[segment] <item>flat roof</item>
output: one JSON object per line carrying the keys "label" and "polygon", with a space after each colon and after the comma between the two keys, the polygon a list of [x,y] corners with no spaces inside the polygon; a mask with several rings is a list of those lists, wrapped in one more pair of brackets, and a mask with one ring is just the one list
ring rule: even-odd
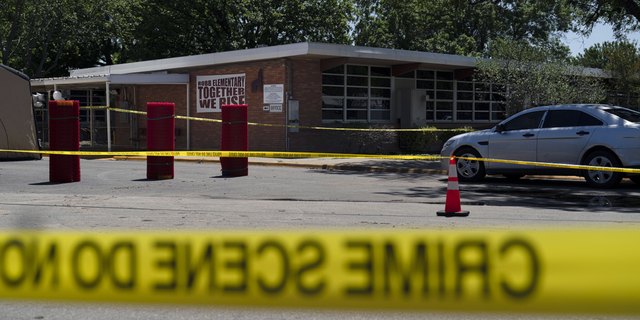
{"label": "flat roof", "polygon": [[68,77],[32,79],[31,84],[33,91],[50,91],[59,86],[65,89],[77,90],[96,89],[103,89],[109,81],[110,86],[117,87],[122,85],[133,84],[189,84],[189,74],[129,74],[117,75],[99,74],[97,75],[74,76]]}
{"label": "flat roof", "polygon": [[282,58],[310,58],[315,59],[348,58],[350,63],[376,64],[389,66],[412,63],[418,63],[443,69],[458,69],[475,67],[476,63],[475,58],[471,57],[423,52],[333,44],[323,43],[304,42],[299,43],[206,54],[145,61],[98,67],[70,70],[70,76],[87,76],[147,73],[165,71],[179,71],[190,68],[234,63],[275,59]]}

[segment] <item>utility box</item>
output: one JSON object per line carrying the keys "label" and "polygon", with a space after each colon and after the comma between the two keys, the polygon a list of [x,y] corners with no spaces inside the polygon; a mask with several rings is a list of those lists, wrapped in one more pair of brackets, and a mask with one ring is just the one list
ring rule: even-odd
{"label": "utility box", "polygon": [[415,126],[426,126],[426,102],[431,98],[427,96],[426,90],[410,89],[398,89],[396,92],[397,105],[400,112],[400,120],[401,128],[411,128]]}

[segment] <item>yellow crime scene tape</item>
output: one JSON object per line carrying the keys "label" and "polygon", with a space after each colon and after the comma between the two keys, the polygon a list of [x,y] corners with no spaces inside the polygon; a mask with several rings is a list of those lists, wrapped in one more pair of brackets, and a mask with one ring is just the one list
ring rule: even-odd
{"label": "yellow crime scene tape", "polygon": [[220,231],[117,233],[91,231],[74,233],[23,231],[3,231],[0,235],[0,298],[135,302],[302,307],[526,312],[640,314],[640,230],[618,230],[538,231],[440,231],[432,230],[391,232],[380,230],[376,232],[309,230],[303,232],[285,231],[240,232]]}
{"label": "yellow crime scene tape", "polygon": [[[358,154],[324,153],[280,152],[252,151],[130,151],[102,152],[96,151],[92,152],[84,151],[42,151],[10,150],[0,149],[0,152],[16,152],[64,155],[110,156],[171,156],[194,157],[251,157],[274,158],[360,158],[377,159],[400,160],[434,160],[449,159],[449,157],[412,155],[380,155]],[[494,159],[482,158],[458,157],[456,158],[475,161],[493,162],[526,165],[564,168],[581,170],[604,171],[628,173],[640,173],[640,169],[578,165],[537,162]]]}
{"label": "yellow crime scene tape", "polygon": [[[453,131],[468,132],[472,130],[462,128],[448,129],[422,128],[406,129],[381,129],[371,128],[367,129],[359,128],[342,128],[324,127],[302,126],[271,124],[265,124],[248,122],[248,125],[258,126],[277,127],[289,128],[306,129],[324,130],[347,131],[377,131],[400,132],[416,132],[421,131],[425,132],[434,131]],[[93,107],[81,107],[81,109],[107,109],[114,111],[128,113],[142,114],[146,115],[148,113],[146,112],[115,108],[104,106],[97,106]],[[203,118],[182,116],[175,115],[175,119],[182,119],[198,121],[216,122],[221,123],[223,120]]]}

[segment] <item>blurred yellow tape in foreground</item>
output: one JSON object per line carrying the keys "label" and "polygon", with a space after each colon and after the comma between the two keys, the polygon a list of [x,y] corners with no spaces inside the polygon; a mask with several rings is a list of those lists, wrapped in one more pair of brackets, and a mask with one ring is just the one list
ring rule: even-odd
{"label": "blurred yellow tape in foreground", "polygon": [[112,233],[65,233],[6,231],[0,233],[0,298],[53,299],[232,305],[349,308],[381,308],[427,310],[548,312],[640,314],[640,230],[590,231],[483,232],[473,231],[444,232],[431,230],[391,232],[379,230],[374,232],[310,230],[301,232],[279,231],[250,232]]}

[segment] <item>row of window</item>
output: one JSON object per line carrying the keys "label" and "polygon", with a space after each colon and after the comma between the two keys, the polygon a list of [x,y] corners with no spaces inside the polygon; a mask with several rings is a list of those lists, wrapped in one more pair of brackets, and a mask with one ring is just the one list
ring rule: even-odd
{"label": "row of window", "polygon": [[[323,101],[322,116],[324,121],[352,121],[391,122],[391,68],[385,67],[350,65],[343,65],[324,71],[322,77],[322,85]],[[422,70],[417,70],[396,77],[415,80],[415,89],[425,90],[427,98],[424,103],[428,121],[497,121],[505,119],[506,111],[506,102],[504,96],[505,88],[501,86],[474,82],[470,79],[455,80],[453,71]]]}

